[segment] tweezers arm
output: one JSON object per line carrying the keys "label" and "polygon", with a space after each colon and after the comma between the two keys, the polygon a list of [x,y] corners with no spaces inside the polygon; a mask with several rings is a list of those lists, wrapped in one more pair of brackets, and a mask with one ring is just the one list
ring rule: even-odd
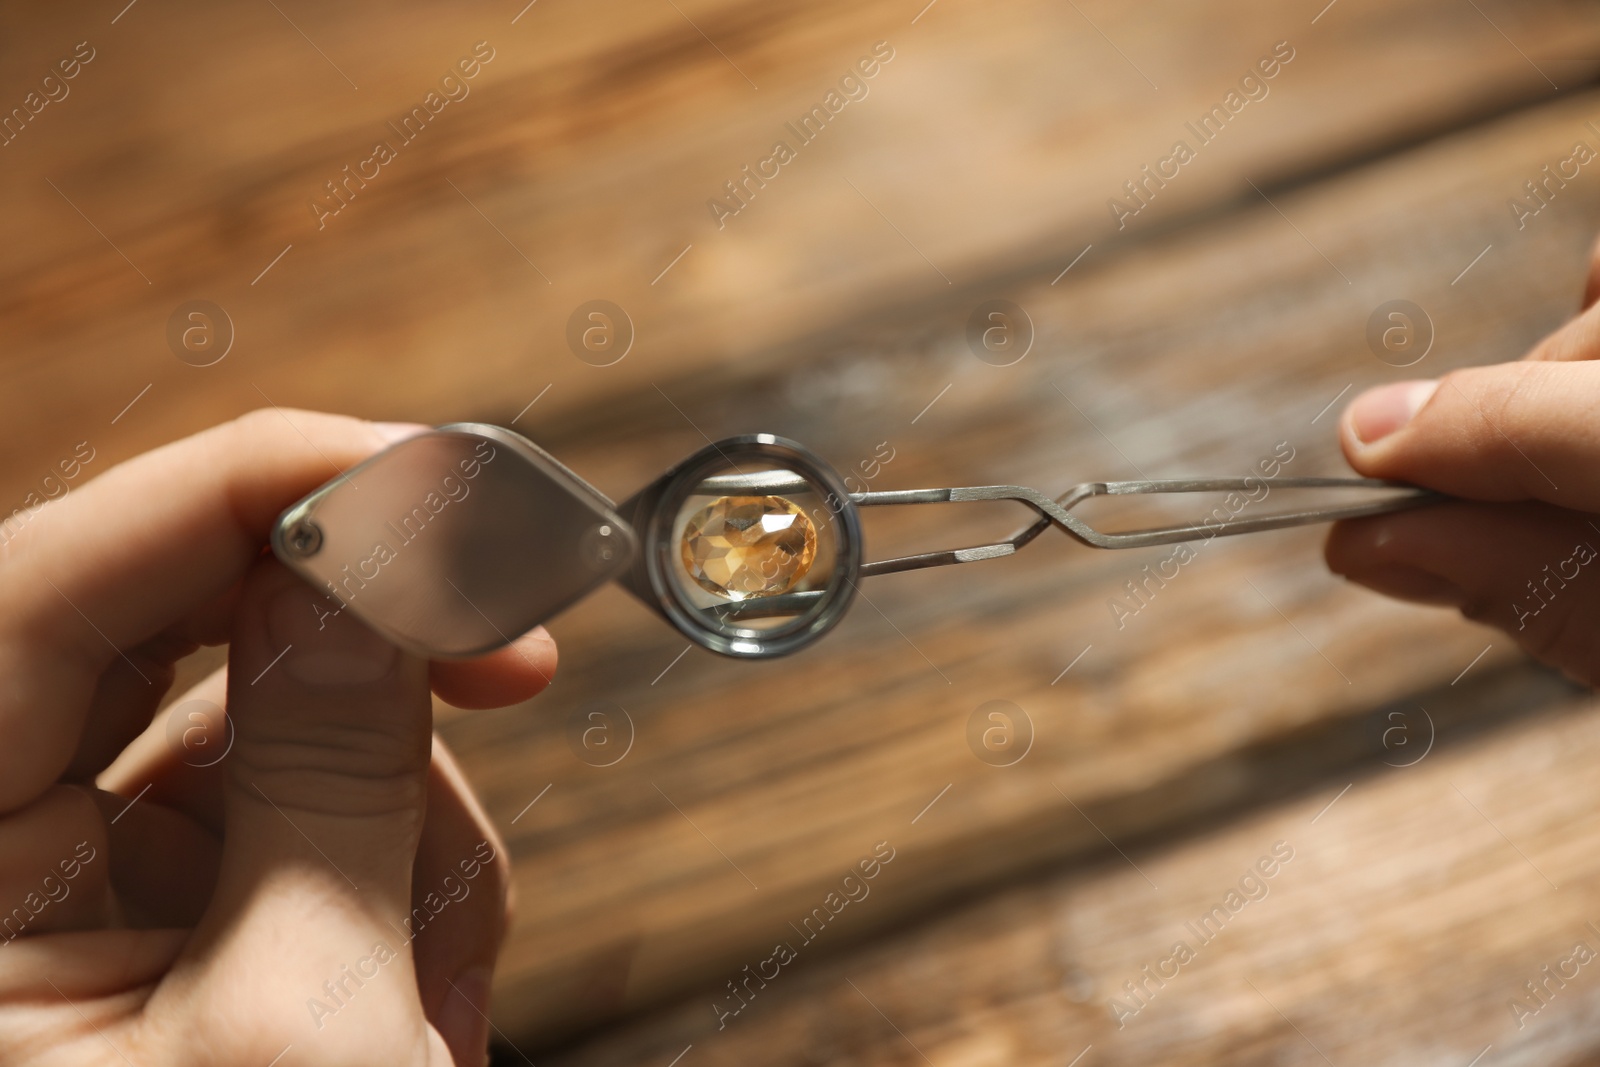
{"label": "tweezers arm", "polygon": [[1283,477],[1272,479],[1250,477],[1222,479],[1188,479],[1090,483],[1076,487],[1058,501],[1052,501],[1042,510],[1059,525],[1069,509],[1092,496],[1211,492],[1237,492],[1254,493],[1261,490],[1304,489],[1372,490],[1389,492],[1388,496],[1349,503],[1269,514],[1112,533],[1096,531],[1084,526],[1095,538],[1084,542],[1101,548],[1137,548],[1363,517],[1403,510],[1445,499],[1442,495],[1410,485],[1376,479],[1327,477]]}
{"label": "tweezers arm", "polygon": [[[919,554],[863,564],[863,576],[968,562],[1013,554],[1052,524],[1088,546],[1107,549],[1148,547],[1381,514],[1410,508],[1444,499],[1441,495],[1404,484],[1372,479],[1321,477],[1283,477],[1272,479],[1248,477],[1244,478],[1155,480],[1083,483],[1054,500],[1024,486],[1003,486],[854,493],[850,498],[857,506],[975,501],[1016,500],[1038,513],[1038,519],[1006,540],[989,545]],[[1254,504],[1262,488],[1272,489],[1352,489],[1389,491],[1385,498],[1286,512],[1118,532],[1100,532],[1070,513],[1075,506],[1092,497],[1208,492],[1245,492]]]}

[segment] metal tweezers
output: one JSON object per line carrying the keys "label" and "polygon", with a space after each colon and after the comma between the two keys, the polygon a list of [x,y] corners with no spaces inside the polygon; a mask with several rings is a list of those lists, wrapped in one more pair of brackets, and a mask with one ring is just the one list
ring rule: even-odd
{"label": "metal tweezers", "polygon": [[[1086,546],[1104,549],[1141,548],[1382,514],[1441,500],[1440,494],[1401,483],[1375,479],[1327,477],[1284,477],[1272,478],[1242,478],[1150,480],[1082,483],[1054,500],[1028,487],[1006,486],[868,492],[849,495],[856,506],[1009,500],[1019,501],[1038,513],[1040,518],[1007,539],[987,545],[924,553],[862,564],[861,575],[883,574],[1001,557],[1013,554],[1053,524]],[[1252,492],[1264,485],[1280,489],[1369,489],[1401,491],[1401,495],[1373,501],[1240,518],[1213,523],[1194,523],[1120,532],[1100,532],[1069,512],[1080,503],[1093,497],[1239,491]]]}
{"label": "metal tweezers", "polygon": [[[849,502],[862,506],[1015,500],[1036,512],[1040,517],[1005,540],[985,545],[930,552],[862,564],[860,575],[869,576],[1011,556],[1053,524],[1086,546],[1104,549],[1140,548],[1369,516],[1407,509],[1443,499],[1440,494],[1401,483],[1375,479],[1334,477],[1250,477],[1238,478],[1177,479],[1082,483],[1053,499],[1032,488],[1020,486],[989,486],[848,493]],[[1092,497],[1238,491],[1253,492],[1263,486],[1281,489],[1365,489],[1398,491],[1400,495],[1364,502],[1242,518],[1115,532],[1099,532],[1070,511]],[[784,470],[745,475],[738,474],[712,477],[703,482],[705,493],[793,493],[811,488],[804,478]]]}

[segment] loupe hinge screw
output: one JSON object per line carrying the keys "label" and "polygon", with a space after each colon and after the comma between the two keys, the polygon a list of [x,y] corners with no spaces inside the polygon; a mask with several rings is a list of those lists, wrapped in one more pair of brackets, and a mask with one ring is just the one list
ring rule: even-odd
{"label": "loupe hinge screw", "polygon": [[318,552],[322,544],[322,533],[319,527],[309,519],[301,519],[292,524],[287,530],[285,536],[285,545],[292,554],[301,558],[313,556]]}
{"label": "loupe hinge screw", "polygon": [[621,541],[615,528],[607,522],[587,530],[581,539],[580,548],[592,566],[603,567],[609,565],[617,556],[621,548]]}

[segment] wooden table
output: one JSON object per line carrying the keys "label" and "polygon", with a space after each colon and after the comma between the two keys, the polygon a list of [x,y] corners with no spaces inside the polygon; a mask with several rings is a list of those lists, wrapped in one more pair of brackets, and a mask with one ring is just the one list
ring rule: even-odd
{"label": "wooden table", "polygon": [[[1016,482],[1055,492],[1084,479],[1241,473],[1285,445],[1294,475],[1341,472],[1332,426],[1340,399],[1368,385],[1514,357],[1573,312],[1600,214],[1600,175],[1591,164],[1522,220],[1508,204],[1581,141],[1600,147],[1600,4],[1353,0],[1285,6],[1260,0],[769,4],[541,1],[535,4],[161,5],[0,13],[10,99],[86,39],[95,57],[3,150],[4,499],[18,503],[78,440],[94,442],[96,468],[268,402],[386,418],[510,423],[619,498],[709,439],[758,430],[794,436],[846,470],[892,447],[874,489]],[[553,689],[523,709],[438,715],[515,853],[520,915],[500,967],[494,1010],[507,1063],[702,1063],[1469,1063],[1582,1063],[1600,1056],[1600,988],[1585,971],[1531,1017],[1508,1008],[1523,984],[1593,933],[1596,720],[1583,696],[1525,661],[1505,638],[1440,612],[1387,604],[1326,574],[1313,529],[1210,542],[1134,614],[1124,588],[1172,550],[1096,553],[1051,534],[1012,560],[868,580],[863,601],[822,645],[785,661],[738,664],[695,649],[619,591],[605,591],[554,622],[562,665]],[[868,554],[981,543],[1023,517],[1012,505],[872,514]],[[1164,985],[1143,975],[1280,840],[1294,856]],[[1403,370],[1376,359],[1365,338],[1375,308],[1400,298],[1425,308],[1434,337],[1424,362]],[[173,309],[193,298],[220,304],[235,329],[228,357],[204,368],[174,357],[165,334]],[[597,367],[568,350],[568,317],[594,298],[626,308],[636,338],[621,362]],[[993,367],[968,347],[968,318],[994,298],[1025,309],[1035,337],[1020,363]],[[1011,767],[981,762],[966,740],[974,709],[999,699],[1025,711],[1033,746]],[[598,701],[627,709],[629,754],[596,768],[569,744],[570,723]],[[477,74],[408,141],[392,130],[479,41]],[[881,841],[894,857],[821,931],[796,929]],[[795,953],[764,986],[744,983],[782,941]],[[867,56],[877,62],[832,114],[826,97]],[[382,138],[401,145],[373,178],[350,182]],[[805,144],[788,129],[818,105],[828,122]],[[771,176],[775,139],[795,150]]]}

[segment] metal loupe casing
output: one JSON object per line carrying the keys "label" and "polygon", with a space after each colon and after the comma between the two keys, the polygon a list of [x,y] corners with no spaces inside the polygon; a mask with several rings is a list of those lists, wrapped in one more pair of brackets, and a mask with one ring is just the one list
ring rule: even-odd
{"label": "metal loupe casing", "polygon": [[275,555],[309,584],[330,596],[323,611],[348,611],[400,648],[433,659],[470,658],[500,648],[625,571],[637,548],[632,530],[615,514],[611,501],[538,447],[514,432],[486,424],[458,423],[405,439],[349,469],[286,510],[272,529],[271,542]]}
{"label": "metal loupe casing", "polygon": [[[406,650],[434,659],[470,658],[502,647],[611,580],[616,580],[690,639],[716,652],[740,658],[772,657],[798,650],[834,626],[852,601],[861,563],[860,519],[843,483],[828,465],[796,443],[763,433],[733,438],[709,446],[678,464],[619,506],[520,434],[489,424],[457,423],[408,438],[354,466],[284,511],[270,535],[274,554],[308,583],[330,595],[323,612],[349,611],[372,629]],[[756,493],[800,511],[818,546],[815,562],[795,588],[778,595],[720,599],[697,588],[681,557],[688,513],[708,499]]]}

